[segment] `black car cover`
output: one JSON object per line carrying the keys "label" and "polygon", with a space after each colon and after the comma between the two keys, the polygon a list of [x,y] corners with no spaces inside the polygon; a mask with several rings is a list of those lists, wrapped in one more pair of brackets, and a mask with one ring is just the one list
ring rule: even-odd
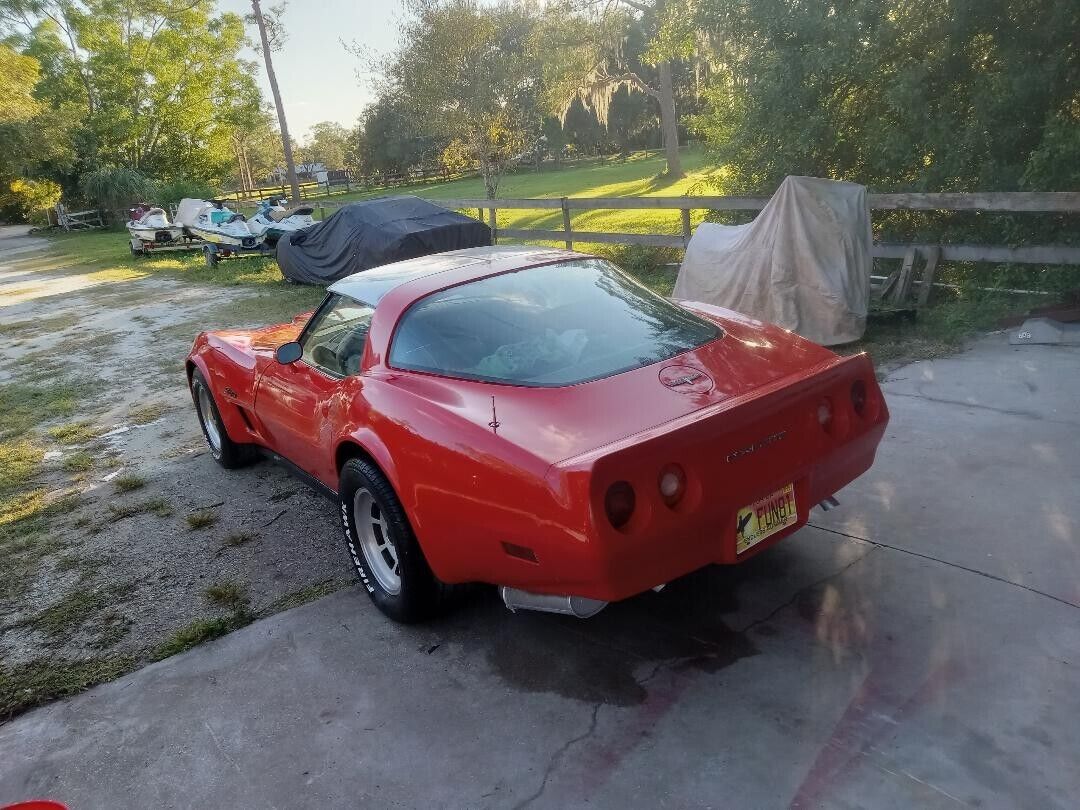
{"label": "black car cover", "polygon": [[311,284],[328,284],[351,274],[385,264],[439,252],[491,244],[491,230],[484,223],[413,196],[401,196],[357,202],[344,206],[327,219],[307,229],[282,236],[277,243],[277,259],[284,277],[295,282]]}

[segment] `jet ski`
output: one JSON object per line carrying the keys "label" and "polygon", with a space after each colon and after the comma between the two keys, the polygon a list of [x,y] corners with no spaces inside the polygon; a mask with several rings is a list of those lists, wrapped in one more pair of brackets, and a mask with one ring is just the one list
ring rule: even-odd
{"label": "jet ski", "polygon": [[162,208],[151,206],[145,203],[140,203],[128,209],[129,220],[126,226],[133,240],[137,240],[141,243],[168,244],[178,241],[183,237],[183,229],[178,225],[169,221],[168,215]]}
{"label": "jet ski", "polygon": [[310,227],[315,224],[313,207],[298,207],[290,210],[285,208],[285,199],[269,199],[260,203],[258,210],[248,221],[248,225],[252,232],[262,234],[269,244],[275,244],[282,235]]}
{"label": "jet ski", "polygon": [[181,201],[177,209],[176,221],[183,226],[185,234],[212,244],[225,247],[250,249],[258,247],[264,240],[262,233],[254,233],[249,227],[243,214],[232,211],[220,200],[203,201],[188,198]]}

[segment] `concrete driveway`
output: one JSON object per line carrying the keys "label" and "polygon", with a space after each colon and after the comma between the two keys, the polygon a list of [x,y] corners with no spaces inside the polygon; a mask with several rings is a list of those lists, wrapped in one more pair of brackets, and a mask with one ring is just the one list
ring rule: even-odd
{"label": "concrete driveway", "polygon": [[901,367],[884,386],[894,416],[874,470],[840,494],[841,509],[812,515],[812,527],[741,567],[707,570],[581,622],[535,614],[510,615],[485,591],[447,620],[415,629],[384,621],[356,587],[277,616],[70,700],[43,707],[0,727],[0,804],[32,796],[54,796],[75,808],[134,807],[646,807],[831,808],[1076,807],[1080,781],[1080,350],[1051,347],[1010,347],[996,334],[959,357]]}

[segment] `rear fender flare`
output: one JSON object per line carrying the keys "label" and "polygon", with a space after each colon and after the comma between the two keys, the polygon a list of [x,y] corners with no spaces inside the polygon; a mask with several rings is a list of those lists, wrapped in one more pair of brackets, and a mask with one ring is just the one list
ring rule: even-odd
{"label": "rear fender flare", "polygon": [[370,429],[360,428],[340,438],[334,447],[335,471],[335,489],[339,485],[340,469],[348,459],[358,455],[368,457],[387,477],[406,509],[411,510],[415,504],[409,502],[408,493],[404,492],[396,464],[384,442]]}
{"label": "rear fender flare", "polygon": [[440,572],[436,566],[432,564],[432,558],[427,548],[427,543],[418,528],[417,506],[412,487],[408,482],[402,480],[398,469],[385,443],[371,429],[361,428],[341,438],[335,446],[335,474],[334,489],[340,489],[340,470],[349,458],[366,457],[380,469],[389,481],[400,501],[417,540],[436,576],[440,576]]}

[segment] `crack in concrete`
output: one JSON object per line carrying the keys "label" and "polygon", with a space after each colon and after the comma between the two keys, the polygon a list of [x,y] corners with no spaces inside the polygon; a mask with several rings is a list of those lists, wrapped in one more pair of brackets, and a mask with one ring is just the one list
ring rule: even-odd
{"label": "crack in concrete", "polygon": [[816,581],[796,590],[789,599],[764,616],[751,622],[744,627],[735,631],[739,633],[746,633],[774,618],[779,613],[793,605],[800,596],[813,590],[842,575],[855,565],[863,560],[877,549],[877,544],[871,544],[871,548],[858,556],[833,573],[821,578]]}
{"label": "crack in concrete", "polygon": [[1077,423],[1072,421],[1056,419],[1045,417],[1034,412],[1001,408],[988,405],[936,397],[925,394],[918,387],[918,393],[908,393],[891,391],[886,391],[886,400],[893,397],[911,398],[939,404],[945,404],[1017,417],[1030,420],[1075,427]]}
{"label": "crack in concrete", "polygon": [[923,559],[978,575],[982,577],[1021,589],[1073,608],[1080,609],[1080,605],[1068,600],[1027,585],[977,569],[912,550],[869,539],[834,529],[807,522],[806,526],[847,538]]}
{"label": "crack in concrete", "polygon": [[590,725],[585,732],[569,740],[553,753],[545,770],[541,784],[535,792],[514,806],[513,810],[521,810],[540,798],[546,789],[549,779],[559,764],[564,754],[572,747],[590,737],[596,732],[598,721],[598,714],[603,702],[599,700],[593,707]]}

